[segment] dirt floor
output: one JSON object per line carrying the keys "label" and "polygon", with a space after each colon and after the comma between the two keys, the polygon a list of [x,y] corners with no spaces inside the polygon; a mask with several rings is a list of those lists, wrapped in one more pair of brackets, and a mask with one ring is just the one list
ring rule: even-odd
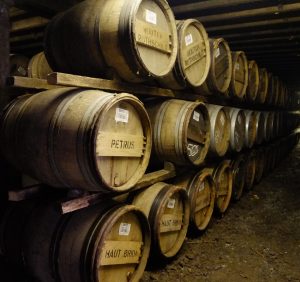
{"label": "dirt floor", "polygon": [[223,218],[214,217],[207,231],[199,237],[187,239],[182,249],[177,257],[166,265],[145,272],[142,281],[184,281],[188,282],[207,281],[300,281],[300,145],[298,148],[258,185],[254,186],[253,191],[245,195],[238,203],[232,204]]}

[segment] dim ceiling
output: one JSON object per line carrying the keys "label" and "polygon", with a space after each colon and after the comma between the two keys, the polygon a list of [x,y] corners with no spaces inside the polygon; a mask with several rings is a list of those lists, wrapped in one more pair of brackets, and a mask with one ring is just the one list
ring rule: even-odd
{"label": "dim ceiling", "polygon": [[[285,1],[265,0],[209,0],[205,1],[185,0],[168,0],[171,6],[177,19],[196,18],[204,25],[210,38],[223,37],[228,41],[232,50],[243,50],[249,59],[254,59],[261,67],[265,67],[274,74],[276,74],[292,86],[300,89],[298,74],[300,67],[300,0]],[[43,18],[50,18],[57,12],[65,9],[80,0],[15,0],[14,6],[10,12],[12,24],[11,41],[12,51],[21,51],[28,53],[38,50],[42,45],[43,30],[48,21]],[[18,29],[18,23],[23,20],[34,19],[36,20],[27,29],[21,28]]]}

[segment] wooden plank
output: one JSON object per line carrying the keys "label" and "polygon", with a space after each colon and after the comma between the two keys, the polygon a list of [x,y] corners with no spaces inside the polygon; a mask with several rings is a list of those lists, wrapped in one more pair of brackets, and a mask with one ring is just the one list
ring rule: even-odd
{"label": "wooden plank", "polygon": [[60,206],[61,213],[64,214],[68,213],[85,208],[98,203],[104,199],[107,199],[108,195],[103,193],[94,193],[96,194],[87,195],[74,199],[67,201],[61,203]]}
{"label": "wooden plank", "polygon": [[49,74],[47,79],[49,84],[52,85],[70,86],[74,87],[91,88],[96,89],[107,90],[119,92],[126,92],[139,95],[153,96],[162,97],[169,97],[173,98],[176,96],[172,90],[160,88],[146,86],[138,84],[131,84],[112,80],[108,80],[99,78],[94,78],[68,74],[56,72]]}
{"label": "wooden plank", "polygon": [[39,185],[35,185],[35,186],[24,188],[26,189],[18,190],[14,190],[8,191],[8,200],[11,201],[17,202],[25,200],[30,199],[40,194],[41,190],[41,186]]}
{"label": "wooden plank", "polygon": [[36,33],[32,33],[21,35],[10,37],[10,43],[16,43],[14,44],[24,41],[29,41],[38,40],[42,40],[44,33],[42,32],[34,32]]}
{"label": "wooden plank", "polygon": [[133,190],[137,190],[143,188],[148,187],[158,182],[162,182],[167,180],[176,176],[176,172],[175,167],[172,163],[166,162],[165,165],[164,169],[157,171],[145,174],[135,186]]}
{"label": "wooden plank", "polygon": [[[226,35],[221,32],[219,35],[223,37],[230,42],[230,39],[233,38],[244,38],[249,39],[255,37],[255,38],[259,36],[264,36],[268,35],[269,36],[281,34],[288,34],[291,36],[298,33],[300,30],[300,28],[299,28],[293,27],[295,28],[284,28],[272,29],[256,31],[251,31],[236,33],[232,33],[226,34]],[[217,33],[213,33],[214,36],[218,36],[218,34]]]}
{"label": "wooden plank", "polygon": [[59,88],[62,87],[57,85],[52,85],[48,84],[46,80],[33,78],[22,77],[16,76],[12,76],[14,77],[9,77],[7,80],[7,86],[24,88],[33,89],[43,90]]}
{"label": "wooden plank", "polygon": [[37,17],[33,17],[17,21],[13,21],[11,24],[11,32],[14,32],[27,30],[39,27],[47,26],[46,25],[49,21],[48,19],[38,16]]}
{"label": "wooden plank", "polygon": [[247,4],[251,3],[252,4],[256,2],[261,2],[261,0],[215,0],[213,1],[198,1],[195,3],[186,4],[182,5],[174,6],[172,9],[176,15],[179,15],[185,13],[193,13],[200,12],[204,10],[213,9],[223,8],[241,5],[243,4]]}
{"label": "wooden plank", "polygon": [[255,9],[249,9],[235,12],[225,13],[219,14],[215,13],[212,15],[198,17],[197,19],[203,23],[205,23],[218,22],[216,21],[222,22],[226,20],[230,20],[232,21],[236,19],[248,18],[255,17],[273,15],[277,13],[278,14],[282,14],[290,12],[300,11],[300,3],[295,3],[291,4],[288,4],[278,5],[270,7],[259,8]]}
{"label": "wooden plank", "polygon": [[286,17],[284,18],[277,19],[271,20],[266,20],[250,22],[246,22],[235,24],[227,24],[229,25],[224,24],[211,27],[207,27],[206,29],[208,33],[213,32],[218,32],[232,30],[237,30],[251,28],[264,28],[267,26],[282,24],[296,23],[300,21],[300,17]]}

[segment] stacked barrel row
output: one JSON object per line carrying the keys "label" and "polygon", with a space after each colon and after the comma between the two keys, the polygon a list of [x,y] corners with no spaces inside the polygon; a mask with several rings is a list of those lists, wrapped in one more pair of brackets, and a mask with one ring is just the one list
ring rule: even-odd
{"label": "stacked barrel row", "polygon": [[[187,96],[187,100],[169,99],[152,99],[144,104],[135,96],[125,93],[111,93],[95,90],[72,88],[59,88],[17,98],[3,110],[0,120],[1,153],[19,170],[51,187],[61,188],[62,194],[68,189],[78,189],[94,192],[110,192],[100,204],[63,216],[57,211],[55,203],[62,198],[53,196],[8,206],[0,228],[0,241],[1,253],[23,267],[38,281],[137,281],[142,276],[148,257],[166,259],[176,256],[184,241],[190,222],[198,231],[206,228],[215,207],[219,213],[224,213],[229,205],[232,193],[242,195],[241,191],[234,188],[241,179],[240,171],[244,171],[247,190],[252,187],[254,171],[261,174],[259,153],[263,147],[269,161],[262,165],[271,169],[280,158],[280,153],[273,154],[273,150],[282,151],[290,149],[298,142],[298,135],[275,141],[279,137],[290,134],[299,124],[299,115],[278,111],[256,111],[205,104],[199,101],[187,101],[189,93],[205,95],[216,95],[256,104],[271,105],[284,108],[288,106],[288,93],[283,84],[252,62],[247,62],[244,52],[232,52],[224,39],[209,39],[205,30],[199,21],[193,19],[176,22],[169,6],[165,0],[143,1],[131,1],[87,0],[56,16],[47,27],[45,38],[45,54],[38,54],[22,69],[17,63],[12,65],[17,74],[43,79],[51,70],[69,73],[122,80],[132,83],[142,83],[179,90]],[[176,165],[179,176],[168,183],[159,182],[143,190],[132,191],[149,166],[160,161],[170,161]],[[236,153],[265,143],[242,157]],[[126,203],[116,203],[116,193],[126,198]],[[244,159],[247,167],[239,170]],[[272,140],[274,145],[266,146]]]}

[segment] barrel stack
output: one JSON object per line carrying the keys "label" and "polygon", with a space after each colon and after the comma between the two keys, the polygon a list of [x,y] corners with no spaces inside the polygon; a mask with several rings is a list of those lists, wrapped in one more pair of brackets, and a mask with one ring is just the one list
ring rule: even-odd
{"label": "barrel stack", "polygon": [[[86,0],[55,16],[47,25],[44,41],[44,50],[29,59],[21,55],[11,55],[11,77],[27,79],[29,93],[24,96],[24,88],[17,88],[20,96],[7,104],[0,116],[0,153],[19,171],[34,179],[45,192],[19,202],[8,201],[0,223],[0,250],[7,260],[25,269],[37,281],[140,281],[149,258],[153,261],[167,261],[177,255],[190,232],[199,235],[214,222],[214,214],[225,215],[232,201],[236,202],[276,166],[299,141],[299,134],[295,133],[300,121],[298,114],[289,111],[296,103],[288,88],[277,76],[247,57],[243,50],[232,50],[224,38],[210,38],[201,22],[195,19],[176,20],[166,0],[134,0],[130,1]],[[22,195],[32,187],[18,187]]]}

